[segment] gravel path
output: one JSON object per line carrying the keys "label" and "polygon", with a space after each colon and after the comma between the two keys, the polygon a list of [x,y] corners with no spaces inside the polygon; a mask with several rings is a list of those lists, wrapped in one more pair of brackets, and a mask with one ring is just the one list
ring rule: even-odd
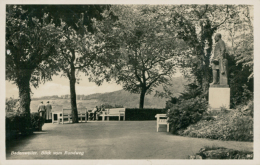
{"label": "gravel path", "polygon": [[[156,121],[112,121],[106,122],[99,121],[97,122],[93,122],[73,124],[66,124],[62,125],[47,123],[43,126],[43,131],[19,140],[12,141],[12,143],[8,145],[6,152],[6,160],[21,159],[101,159],[186,159],[188,155],[194,155],[201,148],[207,146],[215,146],[224,147],[232,149],[253,151],[253,142],[247,142],[223,141],[175,136],[166,132],[156,132]],[[165,131],[167,129],[162,127],[161,131]]]}

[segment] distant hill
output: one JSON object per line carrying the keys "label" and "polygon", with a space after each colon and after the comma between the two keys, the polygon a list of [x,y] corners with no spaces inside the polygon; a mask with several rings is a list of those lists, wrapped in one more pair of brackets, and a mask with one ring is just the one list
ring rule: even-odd
{"label": "distant hill", "polygon": [[[98,105],[106,103],[112,105],[122,105],[127,108],[138,108],[139,106],[140,94],[131,94],[130,92],[123,90],[118,90],[120,91],[116,91],[107,93],[97,93],[89,95],[77,95],[77,99],[78,99],[77,103],[79,104],[78,106],[86,107],[86,106],[90,108],[95,107],[93,106]],[[168,99],[169,98],[164,98],[154,97],[155,92],[151,93],[153,94],[147,95],[145,97],[144,108],[164,108],[165,104]],[[168,87],[173,94],[173,96],[178,96],[184,89],[184,84],[186,84],[186,81],[181,77],[174,77],[172,80],[172,86]],[[53,102],[55,104],[60,104],[65,105],[69,107],[70,106],[69,102],[69,95],[66,95],[61,97],[55,96],[46,96],[39,98],[35,98],[31,100],[33,100],[39,102],[38,100],[49,100]],[[155,89],[161,92],[162,92],[164,87],[160,86]]]}

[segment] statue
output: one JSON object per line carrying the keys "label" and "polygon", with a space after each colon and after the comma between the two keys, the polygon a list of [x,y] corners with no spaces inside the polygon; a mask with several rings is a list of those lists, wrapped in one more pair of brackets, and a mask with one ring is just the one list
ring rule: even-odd
{"label": "statue", "polygon": [[226,58],[226,49],[224,41],[221,38],[221,34],[217,33],[215,36],[215,47],[212,55],[210,61],[213,73],[213,81],[210,85],[211,87],[216,86],[228,86],[228,76],[227,78],[228,72],[228,62]]}

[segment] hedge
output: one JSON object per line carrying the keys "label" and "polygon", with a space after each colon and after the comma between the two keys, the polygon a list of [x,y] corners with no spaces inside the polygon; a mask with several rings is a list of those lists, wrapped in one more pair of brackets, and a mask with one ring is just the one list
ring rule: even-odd
{"label": "hedge", "polygon": [[125,120],[136,120],[134,121],[139,120],[156,120],[155,115],[158,114],[166,114],[166,109],[157,109],[153,108],[155,109],[147,108],[142,109],[136,108],[126,108],[125,111]]}
{"label": "hedge", "polygon": [[40,130],[44,123],[44,119],[41,117],[40,117],[38,113],[32,113],[30,114],[31,118],[31,121],[27,121],[26,118],[25,113],[17,112],[7,112],[6,115],[6,128],[5,126],[6,132],[6,140],[11,139],[15,136],[21,133],[22,134],[30,134],[34,131]]}

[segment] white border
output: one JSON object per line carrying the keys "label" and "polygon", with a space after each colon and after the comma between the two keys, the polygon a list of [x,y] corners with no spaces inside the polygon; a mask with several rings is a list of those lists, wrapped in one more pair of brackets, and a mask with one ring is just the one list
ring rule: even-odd
{"label": "white border", "polygon": [[[0,20],[1,24],[0,28],[0,42],[1,48],[0,50],[1,54],[0,58],[1,64],[1,70],[0,74],[1,78],[1,98],[0,103],[1,107],[0,118],[0,129],[2,132],[0,138],[0,164],[17,164],[21,165],[34,164],[69,164],[73,163],[82,164],[97,164],[101,165],[128,164],[134,164],[141,165],[139,164],[149,165],[162,164],[160,165],[173,164],[207,164],[235,164],[239,165],[250,164],[260,164],[259,158],[260,154],[258,146],[259,146],[260,132],[259,133],[260,128],[258,116],[260,116],[260,109],[258,101],[260,88],[259,74],[256,72],[260,70],[258,62],[260,62],[259,51],[259,30],[260,1],[256,0],[223,0],[215,1],[195,0],[197,1],[185,0],[180,1],[174,0],[175,1],[167,0],[150,0],[152,1],[144,0],[126,0],[122,1],[114,0],[97,0],[93,1],[79,0],[70,1],[58,0],[1,0],[0,5]],[[122,160],[59,160],[6,160],[5,155],[5,133],[4,135],[5,127],[5,63],[5,6],[6,4],[243,4],[254,5],[254,36],[255,40],[254,63],[255,64],[254,71],[254,89],[255,93],[254,98],[255,103],[254,132],[254,160],[175,160],[177,159],[171,160],[164,159],[158,160],[153,159],[147,160],[143,160],[139,159],[129,160],[126,159]]]}

